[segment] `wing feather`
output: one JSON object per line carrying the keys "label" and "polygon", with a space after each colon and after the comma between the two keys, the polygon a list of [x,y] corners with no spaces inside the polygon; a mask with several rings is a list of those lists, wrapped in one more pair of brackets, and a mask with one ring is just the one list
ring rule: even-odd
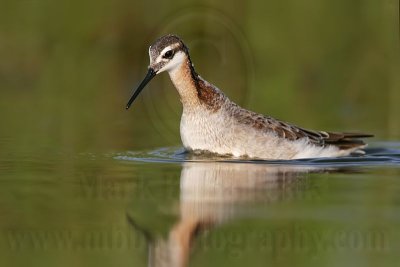
{"label": "wing feather", "polygon": [[302,139],[306,139],[311,143],[320,146],[332,145],[344,150],[365,146],[365,142],[359,139],[364,138],[373,137],[373,135],[365,133],[330,132],[309,130],[279,120],[242,109],[239,113],[235,114],[238,119],[241,123],[247,124],[257,129],[276,134],[279,137],[292,141]]}

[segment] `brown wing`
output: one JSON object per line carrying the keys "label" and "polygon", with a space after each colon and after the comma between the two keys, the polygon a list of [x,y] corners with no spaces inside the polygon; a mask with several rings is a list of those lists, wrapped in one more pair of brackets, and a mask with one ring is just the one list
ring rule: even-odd
{"label": "brown wing", "polygon": [[271,118],[266,121],[275,121],[269,124],[273,127],[269,127],[279,136],[285,138],[289,140],[297,140],[303,138],[307,138],[311,143],[322,146],[331,145],[337,146],[341,149],[345,150],[357,147],[364,146],[366,143],[359,139],[362,138],[374,137],[370,134],[360,133],[352,133],[330,132],[309,130],[285,123]]}
{"label": "brown wing", "polygon": [[279,120],[252,112],[242,109],[241,114],[236,114],[240,122],[251,125],[252,127],[275,133],[278,136],[292,141],[304,138],[308,138],[309,142],[320,146],[333,145],[345,150],[348,149],[362,146],[366,144],[358,138],[374,137],[370,134],[360,133],[345,133],[333,132],[317,131],[301,128]]}

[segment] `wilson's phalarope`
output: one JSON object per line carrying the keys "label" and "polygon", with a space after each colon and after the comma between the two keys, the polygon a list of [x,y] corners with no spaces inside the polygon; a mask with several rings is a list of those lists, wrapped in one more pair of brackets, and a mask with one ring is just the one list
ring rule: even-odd
{"label": "wilson's phalarope", "polygon": [[371,137],[373,135],[361,133],[343,133],[307,130],[285,122],[244,109],[231,101],[215,86],[209,83],[196,73],[189,55],[188,49],[181,39],[174,35],[167,35],[158,39],[149,48],[150,65],[146,76],[130,99],[126,107],[128,109],[147,83],[157,74],[167,71],[180,96],[183,108],[180,126],[181,139],[185,148],[192,151],[207,151],[219,154],[230,154],[236,157],[246,157],[268,159],[291,159],[321,157],[331,157],[344,156],[354,153],[363,153],[362,149],[367,145],[357,138]]}

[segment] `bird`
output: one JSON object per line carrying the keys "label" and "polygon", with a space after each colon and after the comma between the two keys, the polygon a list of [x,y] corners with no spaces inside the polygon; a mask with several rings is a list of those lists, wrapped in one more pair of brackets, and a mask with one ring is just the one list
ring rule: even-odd
{"label": "bird", "polygon": [[245,158],[271,160],[289,160],[309,158],[336,157],[365,154],[364,149],[367,144],[361,139],[374,136],[370,134],[364,133],[333,132],[310,130],[264,115],[243,108],[232,101],[217,87],[204,79],[196,72],[187,47],[181,38],[173,34],[168,34],[157,39],[148,49],[150,61],[147,74],[134,92],[126,106],[127,110],[151,79],[163,72],[168,72],[171,80],[179,95],[183,107],[180,125],[181,140],[186,151],[197,153],[209,153],[237,158]]}

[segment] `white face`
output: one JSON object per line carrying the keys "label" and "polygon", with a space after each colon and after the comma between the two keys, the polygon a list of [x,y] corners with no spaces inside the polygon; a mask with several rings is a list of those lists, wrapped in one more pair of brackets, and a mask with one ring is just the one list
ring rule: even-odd
{"label": "white face", "polygon": [[157,74],[162,72],[167,71],[169,72],[174,70],[180,66],[185,60],[186,56],[185,53],[179,50],[175,50],[178,45],[179,44],[174,44],[164,48],[156,58],[155,60],[152,59],[150,51],[149,50],[150,58],[150,67],[151,67],[155,70]]}
{"label": "white face", "polygon": [[172,59],[160,59],[165,62],[165,65],[156,73],[160,73],[164,71],[168,71],[169,72],[174,70],[181,65],[184,61],[186,56],[184,52],[179,51],[177,52],[176,52]]}

